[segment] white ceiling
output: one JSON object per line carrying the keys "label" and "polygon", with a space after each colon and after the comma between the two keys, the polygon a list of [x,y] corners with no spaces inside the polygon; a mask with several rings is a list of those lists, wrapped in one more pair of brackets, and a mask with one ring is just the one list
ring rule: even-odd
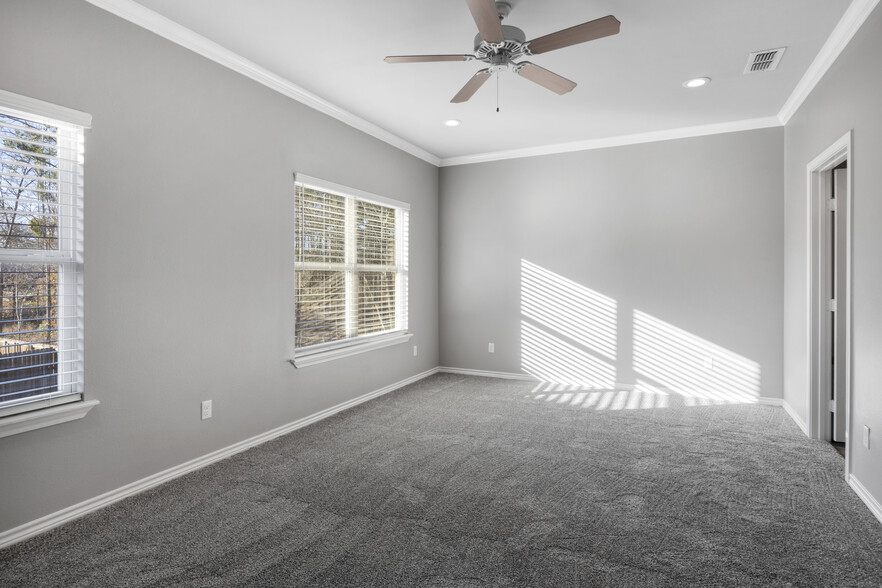
{"label": "white ceiling", "polygon": [[[490,80],[468,103],[450,104],[450,99],[483,64],[476,62],[386,64],[385,55],[470,53],[477,29],[464,0],[247,0],[137,0],[142,5],[329,102],[445,161],[476,155],[742,121],[756,121],[756,127],[778,114],[852,2],[845,0],[513,0],[514,10],[504,23],[522,28],[529,39],[613,13],[622,23],[620,34],[529,58],[533,62],[579,83],[574,91],[561,97],[507,71],[499,78],[500,113],[496,112],[496,80]],[[787,48],[777,71],[743,75],[749,52],[780,47]],[[697,75],[713,78],[711,85],[695,90],[683,89],[682,82]],[[448,128],[442,123],[451,117],[463,121],[462,127]]]}

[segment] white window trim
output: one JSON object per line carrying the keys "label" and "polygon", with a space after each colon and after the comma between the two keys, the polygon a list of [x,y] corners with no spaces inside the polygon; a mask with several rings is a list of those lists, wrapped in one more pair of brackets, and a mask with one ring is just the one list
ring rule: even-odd
{"label": "white window trim", "polygon": [[351,196],[365,201],[409,211],[411,207],[409,203],[381,196],[368,192],[354,188],[310,176],[300,173],[295,173],[295,183],[302,184],[307,187],[322,191],[332,192],[337,194]]}
{"label": "white window trim", "polygon": [[[0,107],[17,111],[24,116],[32,120],[36,117],[44,117],[53,121],[59,121],[70,125],[79,126],[85,129],[91,128],[92,122],[92,115],[32,98],[15,94],[4,90],[0,90]],[[48,122],[39,120],[36,122]]]}
{"label": "white window trim", "polygon": [[[83,418],[91,409],[101,403],[96,399],[85,400],[82,391],[82,384],[79,384],[80,391],[72,394],[68,393],[61,395],[53,393],[47,394],[34,400],[30,399],[18,405],[6,406],[0,413],[0,438]],[[9,113],[37,122],[52,124],[61,123],[69,127],[91,128],[92,116],[83,112],[13,93],[0,89],[0,108]],[[82,263],[73,247],[74,254],[54,255],[50,252],[42,252],[38,255],[22,255],[21,262],[28,263],[42,261],[59,264],[59,271],[75,271],[75,264]],[[82,235],[78,231],[68,230],[68,239],[81,239]],[[61,316],[59,320],[79,320],[79,317],[67,317]],[[82,198],[82,192],[74,194],[74,198]],[[77,202],[70,202],[65,206],[78,206]],[[69,293],[60,293],[59,297],[72,295]],[[69,175],[72,170],[61,170],[63,175],[66,171]]]}
{"label": "white window trim", "polygon": [[[293,348],[289,362],[297,368],[302,368],[352,356],[408,342],[414,336],[406,327],[403,330],[359,337],[301,348]],[[410,204],[300,173],[295,173],[295,183],[309,188],[335,193],[394,208],[400,211],[410,212]],[[399,300],[403,301],[396,309],[398,324],[402,324],[407,318],[409,301],[405,293],[398,291]],[[399,257],[407,251],[408,245],[399,241],[395,243]],[[409,268],[405,268],[405,276],[409,273]],[[347,202],[355,202],[348,198]],[[347,332],[351,331],[348,324]],[[352,217],[347,213],[347,219]],[[409,239],[409,230],[406,238]]]}
{"label": "white window trim", "polygon": [[41,428],[81,419],[93,408],[99,404],[98,400],[87,400],[75,401],[49,408],[43,408],[0,419],[0,438]]}
{"label": "white window trim", "polygon": [[308,348],[295,350],[294,358],[289,361],[296,367],[301,368],[327,362],[407,342],[413,337],[412,333],[404,331],[371,336],[366,336],[364,340],[354,339],[349,339],[345,341],[313,346]]}

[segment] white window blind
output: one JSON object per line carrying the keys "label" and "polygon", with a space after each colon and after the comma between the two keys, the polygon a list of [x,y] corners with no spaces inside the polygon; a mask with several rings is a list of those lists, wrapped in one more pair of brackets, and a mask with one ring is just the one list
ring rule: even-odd
{"label": "white window blind", "polygon": [[295,308],[295,349],[307,352],[357,344],[372,338],[407,331],[408,205],[350,188],[298,174],[295,178],[296,291]]}
{"label": "white window blind", "polygon": [[0,103],[0,417],[83,399],[83,305],[82,278],[83,256],[83,126],[8,107],[8,93],[2,93]]}

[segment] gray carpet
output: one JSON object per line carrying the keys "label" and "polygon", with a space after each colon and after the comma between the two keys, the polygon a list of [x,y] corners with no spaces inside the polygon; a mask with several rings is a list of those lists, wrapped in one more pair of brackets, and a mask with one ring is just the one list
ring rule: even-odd
{"label": "gray carpet", "polygon": [[629,408],[609,402],[605,411],[585,407],[567,397],[537,397],[532,383],[440,374],[206,468],[0,552],[0,585],[5,587],[288,586],[415,586],[424,587],[543,586],[753,586],[882,587],[882,527],[843,481],[843,459],[827,444],[807,440],[780,408],[756,405],[687,407],[672,399],[668,408]]}

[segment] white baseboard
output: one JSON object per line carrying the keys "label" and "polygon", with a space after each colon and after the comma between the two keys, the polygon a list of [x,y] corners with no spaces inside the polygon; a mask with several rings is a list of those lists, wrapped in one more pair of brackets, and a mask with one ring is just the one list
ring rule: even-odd
{"label": "white baseboard", "polygon": [[526,374],[519,373],[497,372],[461,368],[445,367],[440,367],[436,369],[440,373],[446,373],[462,375],[507,379],[518,380],[536,380],[533,377]]}
{"label": "white baseboard", "polygon": [[803,432],[808,438],[809,435],[809,430],[807,425],[802,419],[796,412],[790,404],[785,401],[782,401],[782,406],[785,411],[791,418],[795,423]]}
{"label": "white baseboard", "polygon": [[848,482],[851,487],[877,519],[882,523],[882,506],[853,474],[849,476]]}
{"label": "white baseboard", "polygon": [[276,438],[299,429],[370,400],[437,373],[440,369],[434,368],[298,420],[160,472],[119,488],[9,530],[0,533],[0,549],[27,539],[129,497]]}
{"label": "white baseboard", "polygon": [[[464,375],[528,381],[540,381],[536,378],[528,374],[520,373],[498,372],[461,368],[444,367],[439,367],[437,372]],[[779,398],[765,397],[757,397],[756,403],[766,405],[781,407],[783,400]],[[615,383],[611,390],[618,391],[631,391],[636,389],[636,384]],[[677,394],[677,392],[669,388],[658,388],[662,391],[671,394]]]}
{"label": "white baseboard", "polygon": [[[484,377],[498,378],[503,379],[529,381],[539,382],[540,380],[531,375],[523,373],[497,372],[462,368],[444,367],[438,367],[439,373],[446,373]],[[636,386],[632,384],[616,383],[613,390],[633,390]]]}

